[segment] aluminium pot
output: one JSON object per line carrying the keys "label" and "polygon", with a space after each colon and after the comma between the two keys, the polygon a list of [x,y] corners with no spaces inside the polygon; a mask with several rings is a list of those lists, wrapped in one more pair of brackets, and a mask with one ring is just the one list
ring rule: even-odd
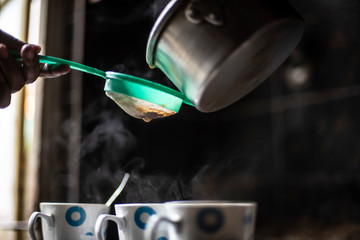
{"label": "aluminium pot", "polygon": [[156,20],[148,39],[146,54],[146,60],[150,67],[159,68],[194,105],[201,112],[213,112],[226,107],[243,97],[259,85],[279,67],[291,53],[300,41],[304,30],[304,22],[302,18],[286,0],[172,0],[167,5]]}

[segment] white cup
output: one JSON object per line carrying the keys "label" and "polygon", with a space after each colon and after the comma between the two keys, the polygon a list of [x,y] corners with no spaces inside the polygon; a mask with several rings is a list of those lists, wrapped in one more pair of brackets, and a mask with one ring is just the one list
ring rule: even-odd
{"label": "white cup", "polygon": [[256,203],[246,203],[223,201],[176,201],[164,203],[164,212],[159,215],[150,217],[145,235],[145,240],[155,240],[159,229],[163,229],[164,223],[167,223],[167,235],[169,240],[178,240],[182,239],[191,240],[217,240],[221,239],[232,240],[250,240],[254,239],[255,222],[256,214]]}
{"label": "white cup", "polygon": [[[144,233],[147,226],[147,222],[150,217],[162,213],[164,204],[160,203],[132,203],[128,204],[115,204],[115,215],[107,214],[103,214],[99,216],[96,222],[95,227],[95,233],[98,240],[104,240],[104,226],[107,221],[113,221],[117,224],[118,230],[118,235],[120,240],[140,240],[144,238]],[[159,230],[155,235],[157,240],[167,240],[166,231]]]}
{"label": "white cup", "polygon": [[95,239],[95,233],[94,228],[96,220],[100,214],[109,213],[110,208],[104,204],[94,204],[72,203],[58,203],[42,202],[40,205],[40,212],[33,212],[28,221],[29,229],[29,233],[32,240],[36,240],[35,227],[35,223],[38,218],[42,218],[42,234],[44,240],[62,240]]}

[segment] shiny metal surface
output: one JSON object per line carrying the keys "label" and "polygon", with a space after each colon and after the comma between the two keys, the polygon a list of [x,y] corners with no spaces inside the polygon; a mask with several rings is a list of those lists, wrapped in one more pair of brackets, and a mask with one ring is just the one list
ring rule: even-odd
{"label": "shiny metal surface", "polygon": [[148,40],[147,55],[147,61],[150,66],[160,68],[165,74],[185,96],[191,100],[197,109],[203,112],[213,112],[226,107],[244,96],[259,85],[277,69],[290,54],[299,42],[304,30],[304,21],[286,1],[275,1],[270,4],[263,0],[228,0],[221,6],[221,10],[225,17],[225,23],[219,27],[204,20],[199,24],[194,24],[187,20],[185,13],[188,6],[189,1],[171,1],[156,21]]}

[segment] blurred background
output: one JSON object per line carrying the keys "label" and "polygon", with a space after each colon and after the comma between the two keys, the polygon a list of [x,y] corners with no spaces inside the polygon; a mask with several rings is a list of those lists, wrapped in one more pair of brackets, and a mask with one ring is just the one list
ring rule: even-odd
{"label": "blurred background", "polygon": [[[135,202],[159,202],[182,199],[203,199],[253,201],[259,203],[255,239],[344,239],[351,240],[360,239],[360,113],[358,105],[360,101],[360,42],[360,1],[356,0],[289,0],[305,21],[306,27],[303,38],[291,56],[262,84],[246,96],[225,109],[211,113],[204,113],[184,104],[177,115],[147,123],[129,116],[104,94],[104,79],[74,71],[58,79],[40,79],[15,96],[10,107],[0,111],[0,140],[2,155],[0,162],[0,240],[29,239],[26,231],[28,218],[33,211],[38,210],[39,202],[88,202],[105,203],[120,182],[126,171],[131,175],[128,184],[116,203]],[[145,60],[145,51],[148,37],[155,20],[168,1],[164,0],[121,0],[0,0],[0,28],[26,41],[39,44],[43,47],[42,54],[73,60],[103,70],[110,70],[130,74],[175,88],[160,70],[149,68]],[[108,239],[116,238],[116,229],[110,229]]]}

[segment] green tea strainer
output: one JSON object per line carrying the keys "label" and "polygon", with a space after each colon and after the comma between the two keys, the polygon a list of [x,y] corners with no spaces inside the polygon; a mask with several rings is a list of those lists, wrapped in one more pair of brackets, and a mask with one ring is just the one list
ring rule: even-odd
{"label": "green tea strainer", "polygon": [[[175,114],[179,111],[182,104],[183,103],[193,106],[193,104],[180,92],[160,84],[149,81],[144,79],[121,73],[109,71],[105,72],[101,70],[68,60],[42,55],[38,55],[40,63],[43,63],[55,65],[65,64],[70,66],[70,68],[76,70],[95,75],[103,78],[106,80],[104,90],[107,96],[111,99],[128,114],[136,118],[141,119],[147,122],[157,118],[161,118]],[[12,52],[13,56],[19,60],[22,60],[18,52]]]}

